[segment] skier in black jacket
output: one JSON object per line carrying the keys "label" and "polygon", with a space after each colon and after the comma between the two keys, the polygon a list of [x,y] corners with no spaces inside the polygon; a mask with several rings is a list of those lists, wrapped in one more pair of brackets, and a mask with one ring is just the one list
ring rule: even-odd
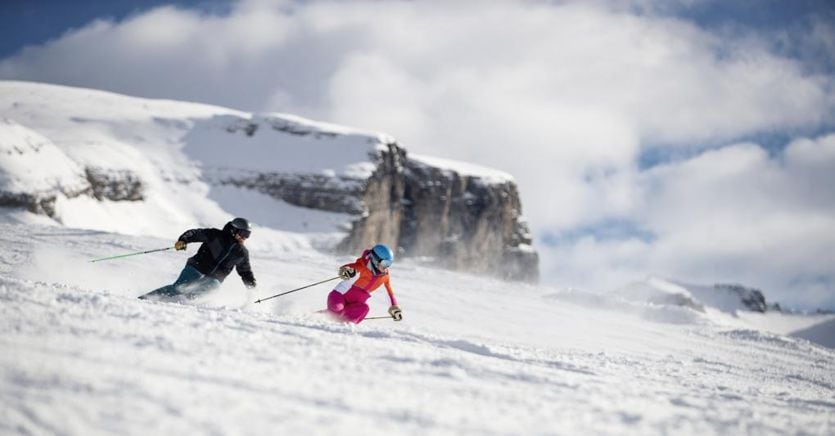
{"label": "skier in black jacket", "polygon": [[247,289],[257,286],[250,266],[248,250],[244,245],[245,240],[250,236],[251,226],[245,218],[235,218],[224,226],[222,230],[211,228],[186,230],[175,243],[175,250],[185,250],[188,242],[202,242],[198,252],[188,260],[186,265],[174,283],[157,289],[138,298],[143,299],[150,297],[173,298],[181,296],[191,299],[217,288],[235,267]]}

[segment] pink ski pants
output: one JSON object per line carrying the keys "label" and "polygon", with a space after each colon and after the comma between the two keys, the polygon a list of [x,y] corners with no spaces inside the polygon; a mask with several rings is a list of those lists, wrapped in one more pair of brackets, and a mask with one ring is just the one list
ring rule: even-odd
{"label": "pink ski pants", "polygon": [[337,318],[343,321],[354,323],[359,323],[365,318],[369,311],[369,307],[365,302],[370,298],[371,294],[363,289],[353,285],[344,295],[333,289],[328,296],[328,310]]}

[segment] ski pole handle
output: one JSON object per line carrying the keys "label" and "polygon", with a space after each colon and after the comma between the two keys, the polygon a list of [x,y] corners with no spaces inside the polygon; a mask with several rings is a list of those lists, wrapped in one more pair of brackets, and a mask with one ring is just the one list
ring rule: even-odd
{"label": "ski pole handle", "polygon": [[90,260],[90,262],[95,262],[114,259],[146,254],[151,253],[170,250],[175,247],[168,247],[164,248],[143,251],[114,256],[94,259]]}
{"label": "ski pole handle", "polygon": [[341,278],[340,276],[336,276],[331,278],[314,283],[298,288],[288,291],[284,292],[268,297],[256,300],[254,303],[258,303],[291,293],[298,291],[320,284]]}

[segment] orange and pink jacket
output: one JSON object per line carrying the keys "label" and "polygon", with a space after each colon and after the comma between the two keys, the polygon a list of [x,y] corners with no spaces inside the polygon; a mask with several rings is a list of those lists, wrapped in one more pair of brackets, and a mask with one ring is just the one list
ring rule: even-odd
{"label": "orange and pink jacket", "polygon": [[369,266],[369,250],[365,250],[360,257],[352,263],[345,264],[344,266],[352,268],[356,271],[358,276],[352,286],[360,288],[370,294],[382,285],[384,285],[386,289],[392,305],[398,305],[390,284],[389,272],[387,271],[379,275],[375,275]]}

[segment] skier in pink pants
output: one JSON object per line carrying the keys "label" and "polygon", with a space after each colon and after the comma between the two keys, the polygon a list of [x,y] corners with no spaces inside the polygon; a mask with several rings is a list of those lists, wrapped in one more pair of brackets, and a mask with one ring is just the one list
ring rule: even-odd
{"label": "skier in pink pants", "polygon": [[343,294],[336,290],[331,291],[327,300],[328,312],[338,320],[353,323],[359,323],[368,315],[369,307],[366,302],[371,296],[372,292],[384,284],[390,299],[391,305],[388,312],[396,322],[402,320],[402,313],[397,303],[390,284],[388,268],[392,265],[393,254],[390,248],[383,244],[378,244],[364,252],[355,262],[343,265],[339,269],[339,276],[347,280],[359,275],[349,290]]}

